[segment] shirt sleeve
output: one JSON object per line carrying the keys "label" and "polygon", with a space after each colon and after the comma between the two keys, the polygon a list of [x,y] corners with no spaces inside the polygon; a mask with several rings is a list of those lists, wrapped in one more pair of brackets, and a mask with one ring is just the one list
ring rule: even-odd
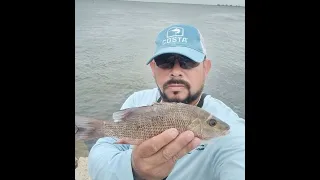
{"label": "shirt sleeve", "polygon": [[121,108],[120,107],[121,111],[123,109],[132,108],[130,107],[135,107],[135,103],[134,98],[135,100],[136,93],[135,93],[131,95],[130,95],[123,104]]}
{"label": "shirt sleeve", "polygon": [[[129,145],[113,144],[117,139],[109,137],[105,137],[99,139],[91,149],[88,158],[88,171],[91,179],[94,180],[133,180],[133,176],[131,162],[131,156],[132,150]],[[130,95],[127,99],[122,106],[121,109],[125,109],[134,106],[134,95]]]}
{"label": "shirt sleeve", "polygon": [[132,150],[129,145],[113,144],[116,140],[116,139],[108,137],[100,138],[92,148],[89,154],[88,161],[88,171],[90,176],[92,180],[133,180],[133,176],[131,162],[131,156]]}
{"label": "shirt sleeve", "polygon": [[213,163],[214,179],[221,180],[245,180],[245,137],[243,136],[228,136],[230,137],[225,137],[225,139],[220,139],[220,141],[215,144],[219,150],[217,150],[216,159]]}

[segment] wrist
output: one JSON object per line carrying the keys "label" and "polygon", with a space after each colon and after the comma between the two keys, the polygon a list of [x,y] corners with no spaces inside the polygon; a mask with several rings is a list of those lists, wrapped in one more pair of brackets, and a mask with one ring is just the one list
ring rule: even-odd
{"label": "wrist", "polygon": [[133,179],[136,180],[145,180],[145,179],[138,175],[136,171],[135,171],[133,167],[132,166]]}
{"label": "wrist", "polygon": [[146,179],[141,177],[137,172],[135,169],[134,160],[133,159],[133,155],[131,158],[131,163],[133,178],[135,180],[146,180]]}

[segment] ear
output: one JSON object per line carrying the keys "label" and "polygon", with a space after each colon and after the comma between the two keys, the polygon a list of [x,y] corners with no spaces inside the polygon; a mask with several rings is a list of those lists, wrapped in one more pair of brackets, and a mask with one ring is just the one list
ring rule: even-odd
{"label": "ear", "polygon": [[208,74],[211,69],[211,60],[207,59],[203,62],[204,68],[204,72],[206,78]]}
{"label": "ear", "polygon": [[149,64],[151,68],[152,72],[153,77],[155,73],[155,65],[156,67],[154,60],[152,60]]}

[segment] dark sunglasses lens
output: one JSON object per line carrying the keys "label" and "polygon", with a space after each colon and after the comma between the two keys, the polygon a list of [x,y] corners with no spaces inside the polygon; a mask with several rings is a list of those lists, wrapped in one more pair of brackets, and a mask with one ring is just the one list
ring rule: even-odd
{"label": "dark sunglasses lens", "polygon": [[191,69],[198,66],[200,64],[196,62],[187,57],[183,56],[181,56],[179,60],[179,65],[180,63],[181,68],[186,69]]}
{"label": "dark sunglasses lens", "polygon": [[174,65],[174,57],[170,54],[164,54],[159,56],[158,56],[154,58],[155,62],[157,66],[163,69],[169,69],[173,67]]}
{"label": "dark sunglasses lens", "polygon": [[155,62],[157,65],[159,67],[163,69],[171,69],[174,65],[176,57],[179,61],[180,67],[184,69],[190,69],[195,67],[199,65],[200,64],[196,62],[185,56],[184,56],[181,55],[177,56],[173,54],[165,54],[158,56],[154,58]]}

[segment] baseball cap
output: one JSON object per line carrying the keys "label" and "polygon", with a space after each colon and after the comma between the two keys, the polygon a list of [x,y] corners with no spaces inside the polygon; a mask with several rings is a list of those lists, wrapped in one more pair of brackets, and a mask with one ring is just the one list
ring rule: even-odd
{"label": "baseball cap", "polygon": [[203,61],[206,55],[206,51],[203,38],[199,30],[191,25],[183,24],[174,24],[160,31],[157,37],[155,42],[156,44],[156,48],[154,54],[147,62],[148,64],[157,56],[168,53],[175,53],[183,55],[199,63]]}

